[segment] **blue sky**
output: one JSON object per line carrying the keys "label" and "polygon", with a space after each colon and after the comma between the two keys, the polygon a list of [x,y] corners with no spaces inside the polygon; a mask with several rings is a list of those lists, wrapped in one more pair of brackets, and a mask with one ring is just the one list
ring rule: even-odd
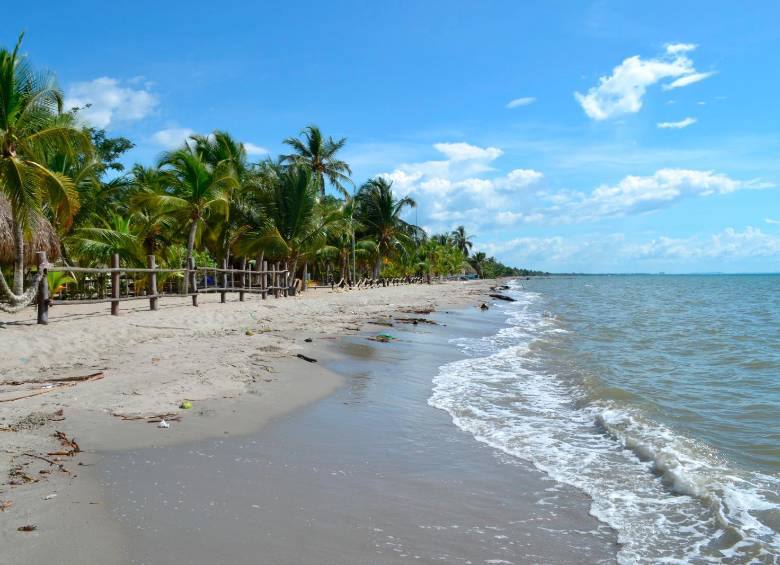
{"label": "blue sky", "polygon": [[10,47],[21,30],[26,32],[24,49],[37,67],[55,70],[71,104],[92,103],[87,120],[138,143],[129,160],[151,164],[160,152],[189,133],[225,129],[246,143],[254,159],[283,151],[281,140],[313,122],[330,135],[349,138],[344,157],[352,164],[356,183],[379,173],[393,178],[397,191],[414,197],[420,205],[410,218],[437,232],[464,223],[478,247],[510,264],[554,271],[607,272],[780,271],[780,35],[776,30],[780,9],[776,2],[582,2],[354,2],[240,3],[192,1],[185,3],[163,2],[108,3],[84,1],[63,10],[61,2],[50,6],[56,17],[45,17],[46,2],[31,10],[18,3],[6,8],[0,43]]}

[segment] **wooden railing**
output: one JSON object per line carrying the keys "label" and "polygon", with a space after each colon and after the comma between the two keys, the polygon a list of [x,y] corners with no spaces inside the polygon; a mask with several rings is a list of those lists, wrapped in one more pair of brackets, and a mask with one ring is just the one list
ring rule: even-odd
{"label": "wooden railing", "polygon": [[[49,305],[68,305],[110,303],[112,315],[119,315],[120,302],[136,300],[149,300],[150,310],[157,310],[159,298],[191,296],[192,306],[198,306],[198,295],[206,293],[220,293],[222,303],[226,302],[226,294],[238,292],[240,301],[244,301],[246,294],[259,294],[264,301],[269,294],[277,298],[306,290],[300,278],[290,282],[289,272],[278,263],[270,264],[265,260],[254,269],[230,269],[224,260],[222,267],[198,267],[193,259],[186,268],[159,268],[153,255],[147,256],[147,268],[121,267],[119,255],[113,255],[110,268],[73,267],[49,264],[45,252],[38,252],[37,256],[38,270],[42,272],[37,291],[37,324],[48,324]],[[96,288],[90,291],[80,290],[81,297],[56,299],[49,296],[48,273],[85,273],[96,275]],[[314,285],[307,288],[344,288],[355,289],[391,286],[426,282],[421,276],[400,278],[362,278],[355,283],[345,279],[326,285]],[[175,276],[175,282],[158,285],[158,275]]]}
{"label": "wooden railing", "polygon": [[[198,294],[220,292],[221,302],[225,302],[227,293],[238,293],[240,302],[244,300],[246,294],[260,294],[263,300],[270,294],[275,297],[286,296],[293,290],[288,282],[288,271],[277,264],[270,265],[264,260],[258,270],[246,269],[229,269],[225,261],[222,268],[210,267],[198,267],[193,260],[186,269],[157,268],[154,255],[147,256],[147,268],[121,267],[118,254],[112,257],[112,266],[108,268],[74,267],[49,264],[45,253],[39,252],[37,258],[39,271],[43,271],[37,292],[38,324],[47,324],[49,305],[65,305],[111,303],[111,315],[118,315],[120,302],[143,299],[149,300],[151,310],[157,310],[159,298],[191,296],[193,306],[198,306]],[[71,274],[82,273],[110,277],[110,284],[88,293],[86,298],[52,299],[49,295],[48,274],[56,272]],[[176,276],[178,284],[163,285],[162,292],[158,285],[158,275]]]}

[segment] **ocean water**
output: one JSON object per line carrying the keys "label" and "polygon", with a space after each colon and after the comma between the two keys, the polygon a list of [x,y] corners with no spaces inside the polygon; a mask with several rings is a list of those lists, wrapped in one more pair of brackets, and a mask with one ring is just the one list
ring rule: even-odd
{"label": "ocean water", "polygon": [[440,366],[428,404],[449,412],[454,423],[477,439],[512,456],[527,460],[556,480],[584,491],[592,500],[590,513],[616,530],[621,545],[618,556],[621,563],[780,563],[780,276],[614,276],[537,279],[509,282],[515,303],[497,303],[507,322],[492,336],[453,339],[468,357]]}

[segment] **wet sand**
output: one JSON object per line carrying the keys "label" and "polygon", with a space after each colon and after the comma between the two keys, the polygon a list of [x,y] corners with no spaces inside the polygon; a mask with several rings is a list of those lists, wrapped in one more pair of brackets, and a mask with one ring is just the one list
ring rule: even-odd
{"label": "wet sand", "polygon": [[617,547],[613,532],[588,515],[589,501],[577,491],[558,485],[523,462],[503,456],[457,429],[446,414],[426,405],[436,367],[461,355],[448,341],[451,336],[488,334],[500,320],[499,312],[470,309],[433,316],[447,327],[417,326],[381,328],[401,339],[387,344],[371,342],[361,335],[341,340],[328,366],[343,377],[344,385],[325,398],[275,420],[257,432],[167,446],[100,453],[89,472],[102,483],[102,511],[113,531],[111,562],[139,564],[381,564],[402,562],[488,564],[614,562]]}

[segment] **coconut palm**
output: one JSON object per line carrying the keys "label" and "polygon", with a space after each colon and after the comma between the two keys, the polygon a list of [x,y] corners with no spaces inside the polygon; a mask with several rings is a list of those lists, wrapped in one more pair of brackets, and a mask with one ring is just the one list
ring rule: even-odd
{"label": "coconut palm", "polygon": [[12,303],[19,301],[22,292],[25,262],[25,237],[42,211],[43,203],[48,201],[64,216],[71,216],[78,207],[78,196],[72,180],[61,173],[50,170],[45,164],[49,153],[55,151],[70,153],[78,151],[89,152],[89,139],[75,125],[72,115],[62,113],[63,96],[52,75],[34,72],[27,60],[19,55],[22,38],[21,35],[13,52],[0,49],[0,190],[10,202],[13,219],[13,235],[15,252],[13,284],[10,290],[4,278],[0,275],[0,285],[3,291],[10,296]]}
{"label": "coconut palm", "polygon": [[306,166],[311,170],[318,187],[320,195],[325,195],[325,180],[327,179],[333,187],[345,196],[349,196],[345,185],[353,183],[349,177],[352,173],[348,163],[337,158],[337,153],[346,145],[346,138],[342,138],[336,141],[331,137],[324,139],[320,130],[317,126],[309,125],[300,132],[303,139],[292,137],[285,139],[284,143],[292,147],[295,153],[280,156],[282,162]]}
{"label": "coconut palm", "polygon": [[468,259],[468,263],[473,267],[477,274],[479,278],[484,278],[484,266],[488,256],[483,252],[477,252],[472,256]]}
{"label": "coconut palm", "polygon": [[[162,192],[148,191],[138,196],[137,201],[152,206],[158,206],[167,213],[179,220],[188,230],[186,262],[190,264],[192,258],[198,232],[209,221],[226,221],[229,216],[229,192],[238,185],[232,167],[222,164],[212,168],[203,158],[191,144],[184,147],[163,155],[159,163],[159,167],[165,175],[165,185]],[[188,292],[188,282],[185,277],[184,292]]]}
{"label": "coconut palm", "polygon": [[464,226],[461,225],[451,232],[451,237],[452,243],[462,252],[464,256],[468,257],[473,244],[466,232]]}
{"label": "coconut palm", "polygon": [[395,252],[403,250],[403,243],[410,240],[418,229],[402,219],[401,215],[405,208],[417,206],[415,201],[408,197],[396,199],[392,191],[392,182],[382,177],[376,177],[369,180],[361,186],[356,196],[357,218],[367,232],[377,243],[377,254],[374,269],[374,276],[378,278],[383,260],[387,258]]}
{"label": "coconut palm", "polygon": [[306,167],[294,165],[283,170],[278,170],[272,178],[263,207],[266,219],[266,224],[243,235],[241,247],[245,253],[262,252],[280,259],[287,264],[289,271],[288,277],[294,276],[299,263],[315,256],[316,252],[327,242],[328,228],[340,220],[337,211],[323,209],[319,204],[319,185],[314,179],[311,171]]}

